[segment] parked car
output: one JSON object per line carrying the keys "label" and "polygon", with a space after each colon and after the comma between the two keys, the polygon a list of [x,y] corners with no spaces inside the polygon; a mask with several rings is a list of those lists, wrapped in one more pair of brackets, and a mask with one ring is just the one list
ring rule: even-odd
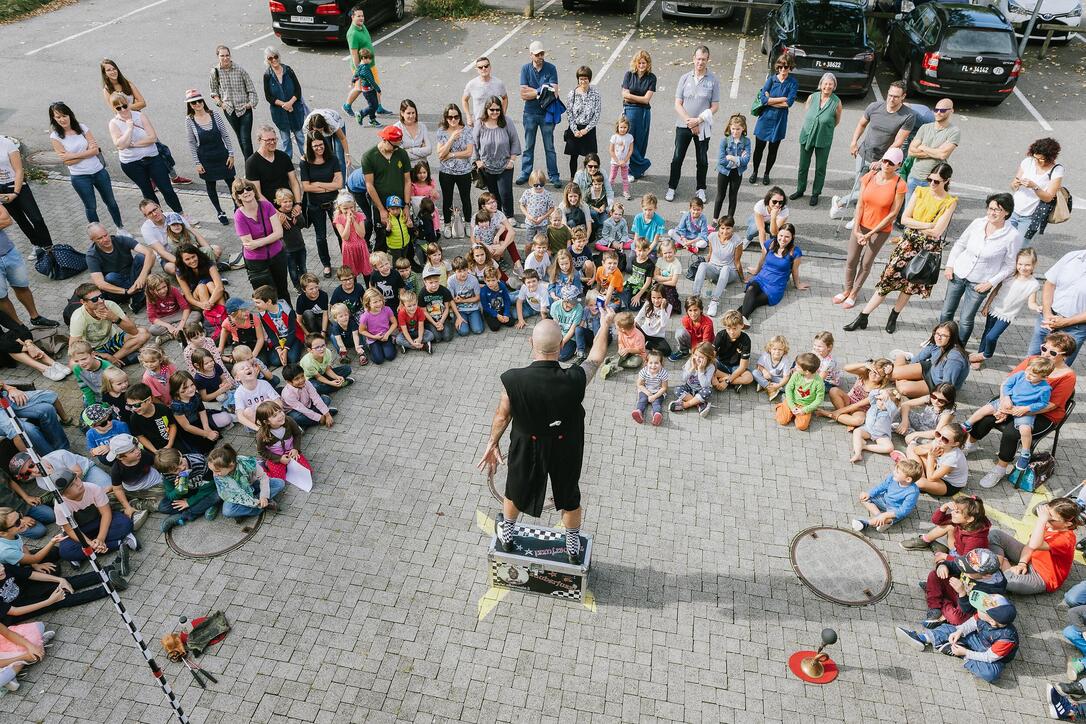
{"label": "parked car", "polygon": [[[704,20],[728,20],[733,14],[734,6],[726,5],[710,0],[693,0],[679,1],[665,0],[661,5],[661,14],[664,19],[676,19],[680,18]],[[643,0],[642,5],[646,5],[648,0]]]}
{"label": "parked car", "polygon": [[947,96],[955,98],[981,100],[998,104],[1012,92],[1017,82],[1021,67],[1013,30],[1007,18],[996,8],[959,3],[926,3],[890,23],[885,60],[904,77],[910,94]]}
{"label": "parked car", "polygon": [[[1068,26],[1067,32],[1058,32],[1053,35],[1054,40],[1069,40],[1071,33],[1081,28],[1083,13],[1083,0],[1040,0],[1041,4],[1037,19],[1037,24],[1059,24]],[[1037,0],[1000,0],[999,6],[1019,35],[1024,34],[1028,23],[1036,7]],[[1030,39],[1044,39],[1047,33],[1034,30]]]}
{"label": "parked car", "polygon": [[[296,45],[303,42],[315,43],[324,42],[343,42],[350,22],[350,11],[359,0],[269,0],[269,7],[271,14],[273,31],[286,45]],[[371,30],[386,22],[402,20],[404,13],[405,0],[363,0],[363,4],[367,27]]]}
{"label": "parked car", "polygon": [[777,56],[786,52],[793,56],[796,68],[794,72],[802,92],[816,91],[823,73],[832,72],[838,80],[837,95],[864,95],[868,92],[876,66],[875,46],[868,37],[863,5],[847,0],[783,0],[780,6],[769,13],[762,39],[762,52],[768,54],[768,71],[772,74]]}
{"label": "parked car", "polygon": [[[636,0],[613,0],[613,4],[618,6],[622,12],[634,12],[636,7]],[[574,11],[581,0],[562,0],[562,5],[565,10]],[[596,5],[607,4],[608,0],[588,0],[588,4]],[[649,0],[643,0],[642,5],[643,8],[647,6]]]}

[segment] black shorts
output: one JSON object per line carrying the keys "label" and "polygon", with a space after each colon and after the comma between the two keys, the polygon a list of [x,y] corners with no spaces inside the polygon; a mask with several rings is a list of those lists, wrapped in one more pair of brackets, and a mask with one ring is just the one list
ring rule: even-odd
{"label": "black shorts", "polygon": [[520,511],[534,517],[541,515],[546,495],[547,478],[550,478],[555,507],[563,512],[580,509],[579,480],[583,455],[583,433],[574,436],[562,435],[540,437],[525,435],[512,436],[508,457],[509,468],[506,489],[506,495]]}
{"label": "black shorts", "polygon": [[922,377],[928,388],[929,393],[934,390],[936,384],[932,378],[931,371],[932,363],[930,359],[925,359],[919,363],[922,370]]}

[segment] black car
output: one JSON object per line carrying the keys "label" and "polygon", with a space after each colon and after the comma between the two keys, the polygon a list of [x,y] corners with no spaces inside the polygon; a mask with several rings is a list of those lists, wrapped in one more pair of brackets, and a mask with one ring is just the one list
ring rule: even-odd
{"label": "black car", "polygon": [[1022,67],[1012,26],[1000,11],[990,6],[959,3],[925,3],[891,23],[885,60],[903,76],[910,94],[934,95],[987,101],[997,105],[1014,90]]}
{"label": "black car", "polygon": [[[351,20],[350,13],[359,0],[270,0],[269,5],[274,33],[287,45],[296,45],[303,42],[343,42]],[[383,23],[403,19],[405,0],[362,0],[367,29],[372,30]]]}
{"label": "black car", "polygon": [[774,73],[774,64],[779,55],[786,52],[793,56],[796,67],[794,71],[801,91],[810,92],[816,91],[821,77],[827,72],[832,72],[838,80],[837,95],[865,95],[870,87],[876,64],[875,48],[868,37],[863,5],[845,0],[783,0],[780,6],[769,13],[762,41],[762,52],[769,54],[768,71]]}

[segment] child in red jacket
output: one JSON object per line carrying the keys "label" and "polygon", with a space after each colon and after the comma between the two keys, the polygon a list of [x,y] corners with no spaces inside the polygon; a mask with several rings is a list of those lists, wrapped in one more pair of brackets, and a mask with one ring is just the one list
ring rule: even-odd
{"label": "child in red jacket", "polygon": [[684,305],[685,313],[681,320],[682,328],[676,332],[676,339],[679,349],[668,358],[674,362],[685,358],[689,355],[692,348],[703,342],[712,344],[714,339],[714,327],[712,319],[704,314],[700,296],[689,296]]}
{"label": "child in red jacket", "polygon": [[[936,527],[924,534],[901,542],[901,546],[907,550],[918,550],[931,549],[936,551],[936,561],[962,556],[975,548],[988,548],[988,538],[991,525],[986,515],[983,501],[974,495],[959,493],[933,513],[931,520]],[[947,536],[947,545],[936,542],[943,536]]]}

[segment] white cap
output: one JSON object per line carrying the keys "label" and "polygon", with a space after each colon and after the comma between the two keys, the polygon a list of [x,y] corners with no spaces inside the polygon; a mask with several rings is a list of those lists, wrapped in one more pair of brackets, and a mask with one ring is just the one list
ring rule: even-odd
{"label": "white cap", "polygon": [[531,43],[529,47],[529,52],[532,56],[540,53],[545,52],[545,47],[541,41],[536,40]]}

